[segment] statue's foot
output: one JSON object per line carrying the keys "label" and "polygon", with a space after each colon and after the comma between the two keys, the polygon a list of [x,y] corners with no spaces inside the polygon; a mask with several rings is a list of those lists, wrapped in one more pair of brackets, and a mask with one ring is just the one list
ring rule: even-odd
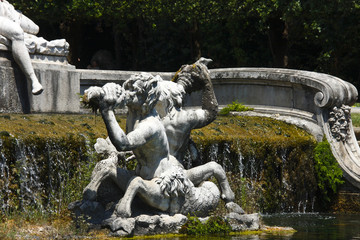
{"label": "statue's foot", "polygon": [[235,198],[235,195],[233,191],[231,190],[229,186],[228,187],[224,187],[220,190],[222,190],[221,198],[227,203],[230,202],[233,202]]}
{"label": "statue's foot", "polygon": [[41,84],[39,83],[35,84],[33,84],[32,89],[32,94],[34,95],[38,95],[42,93],[44,89],[43,88]]}
{"label": "statue's foot", "polygon": [[83,198],[84,200],[88,200],[92,201],[96,199],[97,195],[96,191],[94,191],[88,188],[85,188],[83,192]]}
{"label": "statue's foot", "polygon": [[128,207],[124,204],[121,203],[121,199],[120,202],[116,205],[115,210],[117,216],[120,217],[127,218],[131,217],[131,210],[130,206]]}

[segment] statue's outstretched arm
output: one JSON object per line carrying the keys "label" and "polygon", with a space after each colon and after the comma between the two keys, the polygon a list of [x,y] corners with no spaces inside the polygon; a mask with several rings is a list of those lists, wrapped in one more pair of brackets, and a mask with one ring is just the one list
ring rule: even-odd
{"label": "statue's outstretched arm", "polygon": [[105,109],[101,110],[102,117],[106,126],[109,137],[111,141],[118,151],[130,150],[131,145],[124,131],[122,130],[117,121],[113,110],[111,109]]}
{"label": "statue's outstretched arm", "polygon": [[213,86],[209,77],[208,81],[205,84],[202,94],[202,109],[205,113],[204,116],[205,117],[200,119],[199,123],[194,127],[196,128],[200,128],[205,126],[212,122],[216,118],[218,111],[218,104],[214,91]]}
{"label": "statue's outstretched arm", "polygon": [[218,111],[218,103],[214,91],[210,76],[210,73],[207,67],[207,65],[213,60],[204,58],[200,58],[198,61],[191,65],[184,65],[176,75],[174,81],[183,87],[186,93],[190,94],[191,92],[198,91],[202,91],[202,110],[190,110],[188,116],[188,120],[192,125],[192,129],[196,128],[200,128],[205,126],[212,122],[216,118]]}
{"label": "statue's outstretched arm", "polygon": [[143,121],[137,125],[136,129],[134,129],[127,134],[124,131],[119,125],[115,117],[114,108],[123,106],[128,98],[127,92],[120,85],[113,83],[107,83],[102,88],[98,87],[92,87],[86,90],[84,96],[84,102],[86,102],[91,106],[95,108],[99,108],[103,119],[106,126],[109,137],[111,141],[117,150],[118,151],[127,151],[132,150],[136,148],[145,144],[154,134],[156,130],[151,122]]}

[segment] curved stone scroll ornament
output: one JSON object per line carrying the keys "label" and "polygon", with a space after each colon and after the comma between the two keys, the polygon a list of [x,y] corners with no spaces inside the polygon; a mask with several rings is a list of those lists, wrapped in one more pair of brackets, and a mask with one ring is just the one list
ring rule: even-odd
{"label": "curved stone scroll ornament", "polygon": [[353,185],[358,188],[360,188],[360,148],[353,130],[351,118],[351,105],[353,105],[357,99],[358,95],[357,89],[351,84],[336,77],[324,74],[320,74],[325,78],[319,78],[324,87],[322,93],[324,97],[320,104],[314,99],[315,104],[319,107],[320,113],[318,116],[318,122],[320,126],[322,126],[324,133],[331,147],[332,152],[343,172],[344,177]]}

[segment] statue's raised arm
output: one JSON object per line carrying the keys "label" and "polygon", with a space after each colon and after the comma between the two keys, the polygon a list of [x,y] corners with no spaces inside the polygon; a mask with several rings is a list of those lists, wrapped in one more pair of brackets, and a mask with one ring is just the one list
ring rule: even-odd
{"label": "statue's raised arm", "polygon": [[[201,58],[193,64],[183,65],[176,74],[173,81],[164,81],[160,82],[161,94],[160,100],[157,105],[157,109],[161,116],[161,120],[165,128],[169,143],[170,152],[179,162],[183,163],[185,153],[191,142],[193,150],[195,147],[194,143],[190,140],[191,129],[200,128],[205,126],[212,122],[216,118],[218,110],[218,105],[213,88],[207,64],[211,62],[211,59]],[[227,202],[232,202],[234,199],[234,194],[229,185],[225,172],[221,166],[215,162],[211,162],[186,171],[186,176],[197,186],[212,176],[216,178],[220,186],[221,192],[221,197]],[[186,109],[182,108],[182,102],[185,94],[190,93],[195,91],[202,91],[202,109]],[[192,154],[192,160],[195,160],[197,154]]]}
{"label": "statue's raised arm", "polygon": [[[213,88],[207,64],[211,62],[211,59],[201,58],[193,64],[183,65],[175,75],[173,81],[164,81],[160,82],[161,96],[156,108],[161,117],[161,121],[165,127],[169,142],[170,150],[170,154],[176,157],[181,162],[183,161],[184,155],[189,145],[190,134],[192,129],[200,128],[205,126],[212,122],[216,118],[218,110],[218,105]],[[202,91],[202,109],[186,109],[182,107],[184,97],[187,92],[189,94],[195,91]],[[195,161],[196,157],[193,158]]]}
{"label": "statue's raised arm", "polygon": [[176,74],[174,78],[174,82],[183,87],[186,93],[190,94],[195,91],[202,91],[202,110],[188,110],[187,113],[188,117],[187,119],[190,124],[192,129],[201,128],[207,125],[213,121],[216,117],[218,112],[218,103],[214,92],[212,83],[211,82],[210,73],[207,66],[213,60],[202,57],[197,61],[193,64],[183,65],[180,69]]}

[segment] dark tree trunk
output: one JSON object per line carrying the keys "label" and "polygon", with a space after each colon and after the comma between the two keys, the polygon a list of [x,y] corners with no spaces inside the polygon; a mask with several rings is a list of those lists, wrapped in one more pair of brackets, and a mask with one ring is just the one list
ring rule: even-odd
{"label": "dark tree trunk", "polygon": [[117,64],[117,69],[123,69],[125,65],[124,60],[123,54],[122,50],[121,35],[117,29],[115,28],[116,24],[113,24],[113,28],[114,46],[114,50],[115,60]]}
{"label": "dark tree trunk", "polygon": [[273,19],[269,19],[269,30],[268,34],[270,47],[273,58],[273,67],[288,67],[288,28],[287,24],[283,20],[276,18],[271,18]]}
{"label": "dark tree trunk", "polygon": [[71,64],[77,66],[81,63],[79,62],[83,59],[80,59],[82,48],[83,30],[82,32],[83,26],[81,23],[77,22],[73,22],[69,23],[68,33],[66,37],[67,41],[69,42],[70,48],[70,53],[68,58]]}
{"label": "dark tree trunk", "polygon": [[191,43],[192,57],[193,57],[195,61],[199,59],[200,58],[202,53],[201,54],[200,36],[198,22],[196,19],[193,21],[193,25],[191,31],[191,37],[192,41]]}

